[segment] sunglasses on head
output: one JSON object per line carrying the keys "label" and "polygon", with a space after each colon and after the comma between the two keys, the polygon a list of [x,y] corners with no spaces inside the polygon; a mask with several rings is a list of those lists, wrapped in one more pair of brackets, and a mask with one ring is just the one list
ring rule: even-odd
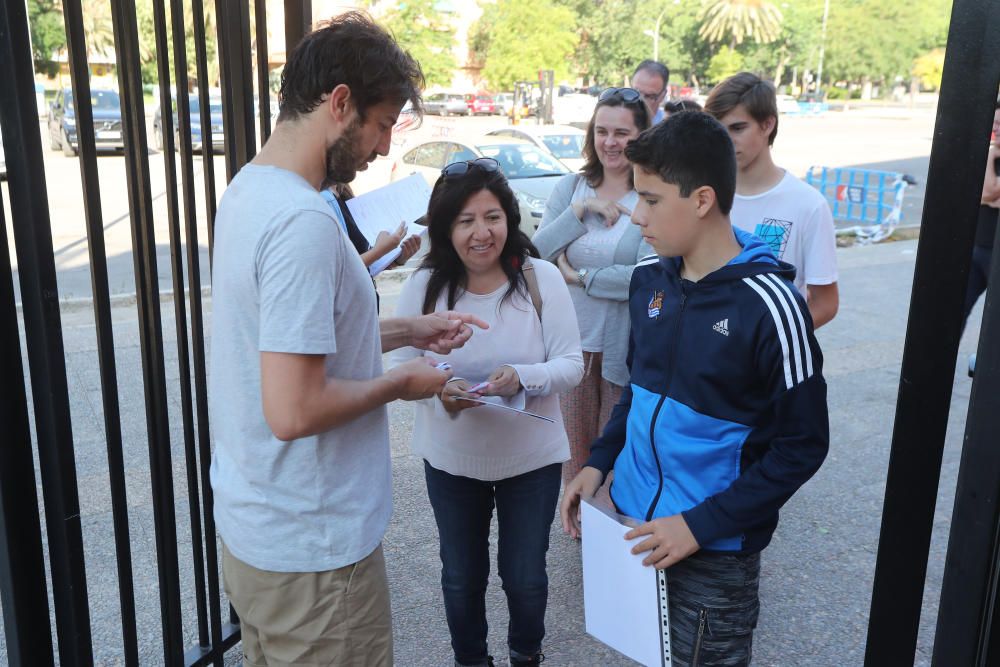
{"label": "sunglasses on head", "polygon": [[498,161],[492,158],[484,157],[471,160],[457,162],[447,165],[441,172],[447,181],[448,180],[463,176],[474,168],[478,168],[487,173],[494,173],[500,170]]}
{"label": "sunglasses on head", "polygon": [[606,89],[600,93],[598,100],[602,102],[610,100],[618,99],[627,104],[632,104],[641,101],[642,96],[636,89],[625,87],[614,87]]}

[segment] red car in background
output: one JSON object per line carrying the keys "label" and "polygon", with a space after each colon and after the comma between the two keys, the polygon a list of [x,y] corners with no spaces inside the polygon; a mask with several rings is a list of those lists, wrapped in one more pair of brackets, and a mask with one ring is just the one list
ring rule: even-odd
{"label": "red car in background", "polygon": [[465,99],[469,113],[473,115],[493,115],[496,111],[495,102],[491,95],[481,94],[466,94]]}

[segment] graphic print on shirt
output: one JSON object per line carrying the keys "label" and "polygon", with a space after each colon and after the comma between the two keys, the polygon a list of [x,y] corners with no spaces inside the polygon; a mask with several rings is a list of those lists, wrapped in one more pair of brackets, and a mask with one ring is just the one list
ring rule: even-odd
{"label": "graphic print on shirt", "polygon": [[777,258],[782,259],[784,255],[793,222],[789,221],[772,218],[765,218],[755,227],[754,234],[769,245]]}

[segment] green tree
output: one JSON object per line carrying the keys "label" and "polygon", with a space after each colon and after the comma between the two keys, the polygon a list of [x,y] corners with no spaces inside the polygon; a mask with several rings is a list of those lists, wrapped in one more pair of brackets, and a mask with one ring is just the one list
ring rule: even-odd
{"label": "green tree", "polygon": [[53,54],[63,50],[66,45],[66,38],[61,8],[57,0],[27,0],[27,6],[33,55],[36,71],[42,72],[51,77],[58,73],[58,64],[53,61]]}
{"label": "green tree", "polygon": [[[139,35],[140,70],[143,83],[152,84],[158,81],[156,40],[152,0],[137,0],[136,5],[137,24]],[[214,0],[204,0],[204,13],[208,77],[210,84],[218,81],[219,75],[217,57],[217,33]],[[185,24],[185,54],[190,86],[195,84],[197,71],[195,42],[194,37],[194,19],[190,4],[184,4]],[[167,23],[167,55],[171,78],[176,81],[176,74],[174,70],[172,25],[168,6],[165,15]]]}
{"label": "green tree", "polygon": [[735,50],[727,46],[723,46],[712,58],[705,74],[709,82],[714,83],[720,82],[726,78],[744,70],[744,60],[742,55]]}
{"label": "green tree", "polygon": [[943,47],[947,40],[947,30],[951,9],[951,0],[914,0],[908,3],[897,3],[884,0],[842,0],[831,5],[826,46],[825,74],[833,81],[866,82],[892,82],[898,77],[908,80],[915,58],[935,48]]}
{"label": "green tree", "polygon": [[534,0],[498,0],[495,4],[486,5],[482,16],[473,29],[471,43],[474,55],[483,65],[482,76],[492,89],[507,89],[520,80],[537,80],[539,69],[553,69],[557,80],[564,79],[573,71],[570,62],[579,40],[574,12],[566,6],[538,2]]}
{"label": "green tree", "polygon": [[802,71],[814,69],[817,67],[823,6],[823,0],[798,0],[787,3],[784,9],[781,30],[776,40],[768,44],[751,43],[742,45],[740,51],[744,56],[744,68],[771,80],[780,87],[789,69],[796,68]]}
{"label": "green tree", "polygon": [[912,71],[912,75],[920,80],[921,85],[926,89],[937,91],[940,87],[942,78],[945,55],[945,50],[942,48],[937,48],[917,58],[914,63]]}
{"label": "green tree", "polygon": [[436,0],[408,0],[399,4],[382,19],[383,24],[391,31],[399,42],[420,63],[428,85],[447,85],[451,80],[456,64],[452,51],[456,43],[454,28],[450,24],[446,15],[435,9]]}
{"label": "green tree", "polygon": [[713,43],[729,42],[730,48],[734,48],[746,39],[762,43],[773,42],[779,36],[783,14],[777,7],[767,0],[704,0],[701,16],[703,23],[700,33],[703,38]]}

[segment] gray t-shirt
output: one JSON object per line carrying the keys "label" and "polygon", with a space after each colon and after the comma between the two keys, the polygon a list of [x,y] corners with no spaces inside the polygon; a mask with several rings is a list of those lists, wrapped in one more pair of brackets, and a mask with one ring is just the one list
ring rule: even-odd
{"label": "gray t-shirt", "polygon": [[211,474],[218,531],[234,556],[258,569],[287,572],[324,571],[355,563],[371,553],[381,541],[391,512],[391,471],[386,408],[382,407],[327,432],[287,443],[276,439],[263,417],[259,357],[263,351],[325,355],[327,377],[364,381],[382,374],[376,299],[367,270],[323,198],[301,177],[284,169],[247,164],[224,192],[216,218],[213,275],[213,315],[210,366],[209,404],[214,446]]}

